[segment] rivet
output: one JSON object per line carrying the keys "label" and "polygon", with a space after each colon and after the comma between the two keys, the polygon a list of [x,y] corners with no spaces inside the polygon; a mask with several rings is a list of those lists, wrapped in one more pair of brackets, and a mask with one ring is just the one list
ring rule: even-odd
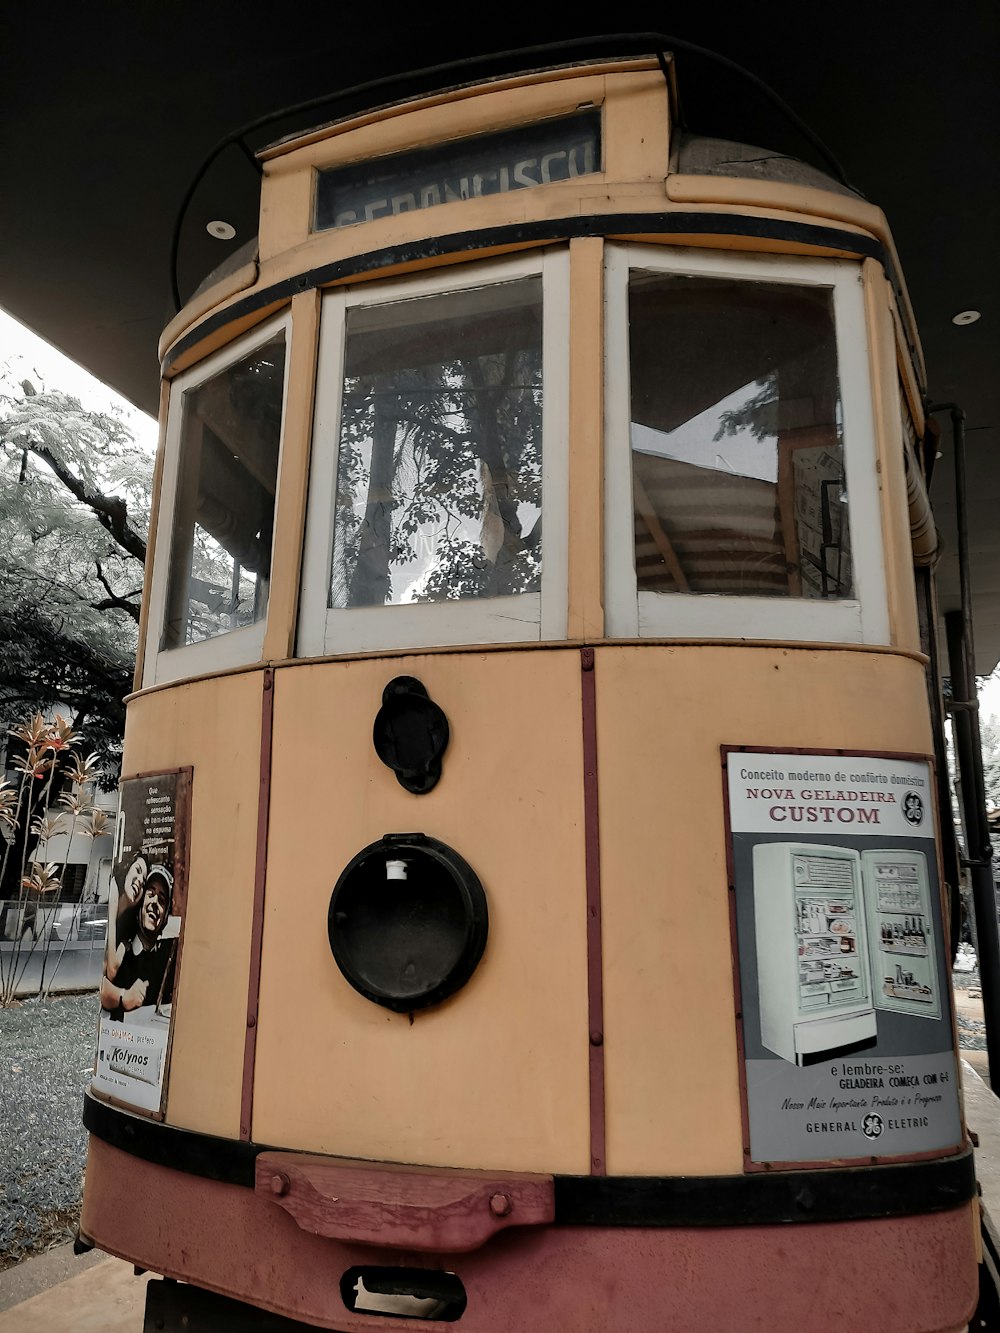
{"label": "rivet", "polygon": [[599,1047],[603,1045],[603,1033],[596,1030],[590,1033],[589,1041],[592,1046]]}
{"label": "rivet", "polygon": [[288,1176],[280,1172],[273,1175],[270,1182],[271,1191],[276,1197],[284,1196],[288,1191],[290,1187]]}
{"label": "rivet", "polygon": [[490,1208],[492,1213],[498,1217],[503,1217],[507,1216],[511,1213],[513,1206],[512,1201],[508,1195],[499,1192],[492,1195],[490,1199]]}
{"label": "rivet", "polygon": [[250,1014],[247,1019],[247,1026],[251,1029],[255,1028],[256,1024],[256,1019],[255,1015]]}

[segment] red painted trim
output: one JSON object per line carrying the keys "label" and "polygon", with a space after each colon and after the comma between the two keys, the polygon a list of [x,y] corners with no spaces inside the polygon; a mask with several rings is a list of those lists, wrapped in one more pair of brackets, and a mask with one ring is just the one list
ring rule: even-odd
{"label": "red painted trim", "polygon": [[555,1216],[554,1182],[552,1176],[412,1166],[283,1152],[264,1152],[255,1162],[255,1191],[285,1210],[305,1233],[357,1243],[415,1251],[460,1253],[476,1249],[506,1227],[551,1224]]}
{"label": "red painted trim", "polygon": [[596,703],[596,677],[594,648],[581,648],[581,698],[584,771],[583,775],[587,930],[589,1074],[591,1175],[606,1175],[606,1148],[602,940],[599,809]]}
{"label": "red painted trim", "polygon": [[269,817],[273,722],[274,671],[268,668],[263,672],[259,785],[255,872],[249,977],[240,1120],[240,1139],[250,1140],[252,1127],[253,1092],[260,979],[260,964],[262,943]]}
{"label": "red painted trim", "polygon": [[470,1253],[413,1253],[324,1237],[302,1230],[275,1200],[239,1186],[197,1178],[140,1160],[92,1137],[81,1228],[102,1249],[139,1266],[316,1326],[346,1333],[410,1333],[421,1324],[409,1319],[347,1311],[340,1293],[340,1277],[353,1266],[403,1266],[455,1272],[468,1294],[468,1307],[456,1327],[464,1333],[542,1333],[658,1333],[667,1328],[699,1333],[763,1328],[772,1333],[934,1333],[962,1328],[970,1318],[978,1297],[973,1203],[936,1214],[850,1222],[723,1227],[627,1227],[511,1226]]}

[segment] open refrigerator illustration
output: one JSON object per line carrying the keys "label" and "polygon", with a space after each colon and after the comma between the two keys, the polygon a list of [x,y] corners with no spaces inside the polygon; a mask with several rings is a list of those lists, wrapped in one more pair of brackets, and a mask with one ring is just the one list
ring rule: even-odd
{"label": "open refrigerator illustration", "polygon": [[762,1043],[785,1059],[803,1065],[847,1048],[858,1049],[874,1044],[877,1034],[876,1009],[939,1019],[942,1010],[935,968],[936,944],[926,860],[920,851],[883,849],[865,852],[813,843],[760,843],[753,851],[757,973]]}
{"label": "open refrigerator illustration", "polygon": [[931,906],[926,858],[921,852],[908,850],[875,850],[863,853],[861,859],[875,1005],[880,1009],[937,1019],[941,1014],[941,1001],[936,971],[937,944]]}
{"label": "open refrigerator illustration", "polygon": [[757,971],[762,1042],[768,1049],[797,1064],[808,1063],[838,1049],[875,1043],[876,1027],[868,954],[860,855],[856,850],[818,844],[783,842],[759,844],[753,851]]}

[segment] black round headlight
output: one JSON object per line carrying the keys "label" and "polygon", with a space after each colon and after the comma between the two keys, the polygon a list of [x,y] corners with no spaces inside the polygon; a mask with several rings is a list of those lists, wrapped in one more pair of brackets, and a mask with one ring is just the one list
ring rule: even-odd
{"label": "black round headlight", "polygon": [[477,875],[457,852],[437,840],[421,834],[390,835],[360,851],[342,872],[331,897],[328,918],[329,939],[335,961],[348,982],[366,998],[400,1013],[435,1005],[458,990],[468,980],[483,954],[489,926],[486,897]]}

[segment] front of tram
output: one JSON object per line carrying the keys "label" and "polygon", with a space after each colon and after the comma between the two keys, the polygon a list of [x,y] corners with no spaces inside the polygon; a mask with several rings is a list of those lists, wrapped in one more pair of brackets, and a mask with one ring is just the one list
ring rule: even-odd
{"label": "front of tram", "polygon": [[457,1323],[472,1332],[747,1328],[960,1330],[975,1308],[978,1214],[958,1082],[928,689],[928,633],[913,568],[933,558],[925,489],[923,364],[882,213],[812,167],[678,130],[673,62],[662,53],[507,74],[358,113],[264,151],[258,243],[187,303],[162,337],[161,445],[137,688],[129,703],[115,877],[120,885],[95,1074],[84,1109],[91,1136],[81,1237],[173,1281],[149,1283],[147,1327],[396,1329]]}

